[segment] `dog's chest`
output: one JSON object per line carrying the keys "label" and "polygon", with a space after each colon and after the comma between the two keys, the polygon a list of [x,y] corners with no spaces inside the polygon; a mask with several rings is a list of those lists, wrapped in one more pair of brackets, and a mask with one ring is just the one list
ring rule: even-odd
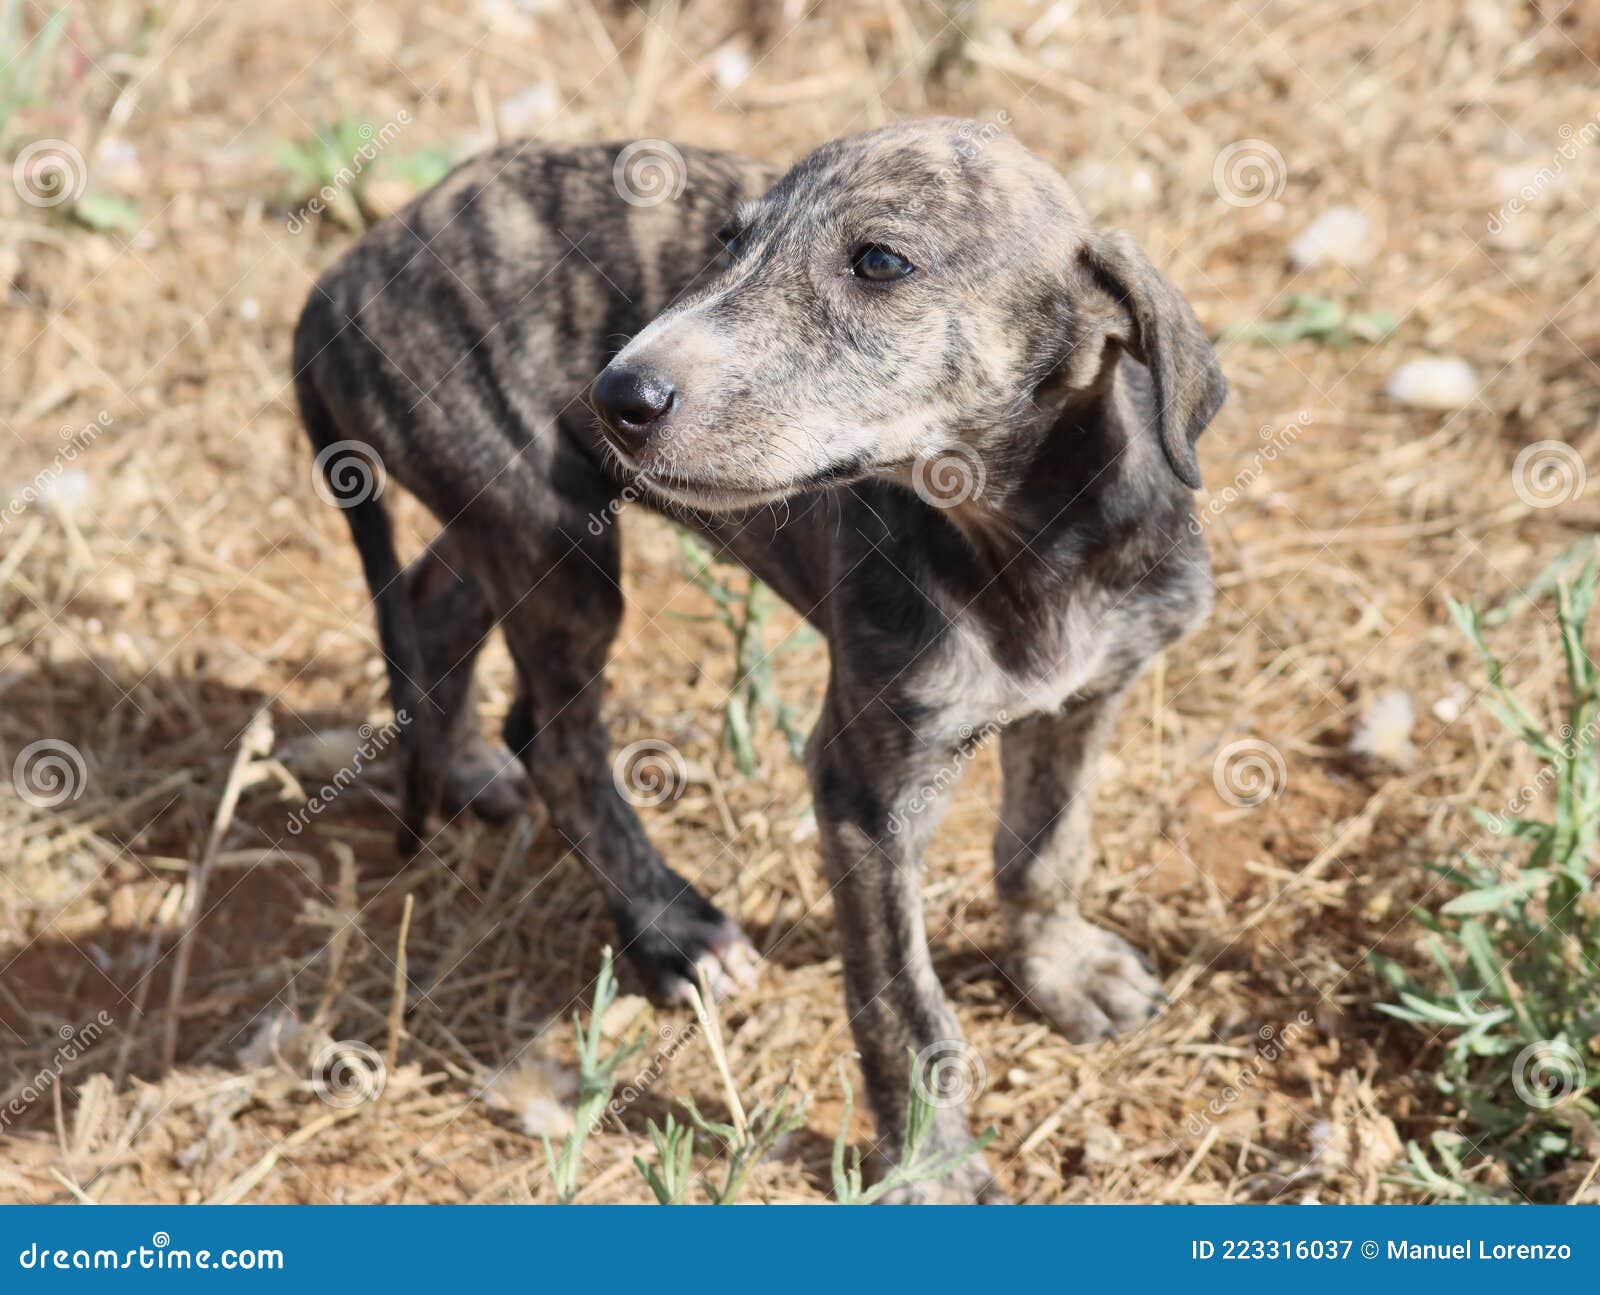
{"label": "dog's chest", "polygon": [[912,690],[914,700],[936,712],[936,727],[957,732],[1059,711],[1075,696],[1093,688],[1109,666],[1117,610],[1104,599],[1074,597],[1065,606],[1042,613],[1036,621],[1009,632],[1027,636],[1029,642],[1007,644],[1014,651],[1000,652],[996,632],[968,616],[953,618],[945,634],[929,652]]}

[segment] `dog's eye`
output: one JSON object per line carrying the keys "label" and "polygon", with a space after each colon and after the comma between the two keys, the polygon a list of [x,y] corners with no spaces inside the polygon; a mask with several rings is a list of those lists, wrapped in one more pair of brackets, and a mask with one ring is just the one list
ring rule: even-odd
{"label": "dog's eye", "polygon": [[737,258],[743,249],[747,231],[731,221],[716,232],[716,237],[730,256]]}
{"label": "dog's eye", "polygon": [[913,273],[915,268],[908,259],[883,244],[866,244],[856,250],[851,259],[851,271],[858,278],[877,283],[888,283],[902,279]]}

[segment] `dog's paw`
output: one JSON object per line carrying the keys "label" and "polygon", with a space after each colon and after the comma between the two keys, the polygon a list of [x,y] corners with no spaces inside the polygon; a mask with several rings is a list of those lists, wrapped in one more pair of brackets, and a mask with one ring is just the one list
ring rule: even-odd
{"label": "dog's paw", "polygon": [[1071,1041],[1082,1043],[1113,1037],[1137,1029],[1158,1014],[1167,1001],[1150,961],[1123,938],[1071,914],[1045,917],[1031,916],[1020,924],[1015,955],[1017,980],[1026,1000]]}
{"label": "dog's paw", "polygon": [[1011,1204],[1010,1199],[998,1186],[981,1156],[975,1156],[962,1164],[953,1174],[937,1180],[920,1181],[891,1189],[879,1199],[879,1203],[895,1205],[962,1204]]}
{"label": "dog's paw", "polygon": [[754,986],[761,958],[738,925],[686,884],[672,900],[646,909],[636,907],[617,914],[624,950],[644,977],[653,995],[663,1002],[691,1003],[702,973],[714,999],[723,999]]}
{"label": "dog's paw", "polygon": [[691,986],[697,990],[701,974],[714,1000],[723,1000],[755,986],[761,957],[736,923],[725,921],[720,930],[705,940],[703,949],[695,956],[691,967],[669,973],[662,986],[663,997],[671,1001],[692,1003]]}
{"label": "dog's paw", "polygon": [[477,738],[460,746],[452,755],[444,786],[444,810],[452,817],[469,810],[481,820],[493,824],[509,823],[524,810],[531,793],[531,783],[522,764],[503,746]]}

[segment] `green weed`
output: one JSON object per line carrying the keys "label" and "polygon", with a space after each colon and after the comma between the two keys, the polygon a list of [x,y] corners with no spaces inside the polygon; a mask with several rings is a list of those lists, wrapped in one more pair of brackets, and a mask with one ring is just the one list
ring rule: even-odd
{"label": "green weed", "polygon": [[[1600,908],[1594,892],[1596,843],[1600,836],[1600,769],[1595,742],[1600,726],[1600,677],[1584,643],[1585,626],[1595,594],[1596,563],[1592,556],[1573,581],[1555,584],[1556,631],[1565,671],[1561,723],[1551,726],[1523,704],[1505,679],[1505,665],[1484,640],[1485,616],[1471,606],[1451,602],[1452,615],[1476,649],[1488,675],[1488,709],[1539,759],[1539,774],[1498,812],[1476,811],[1476,819],[1502,847],[1493,861],[1470,854],[1434,869],[1456,893],[1434,913],[1418,911],[1436,973],[1424,979],[1381,957],[1374,961],[1399,998],[1379,1009],[1428,1032],[1445,1044],[1437,1084],[1459,1109],[1458,1128],[1432,1137],[1430,1151],[1411,1143],[1400,1180],[1445,1200],[1563,1199],[1599,1153],[1595,1081],[1600,1078]],[[1549,801],[1549,817],[1535,817],[1534,805]]]}
{"label": "green weed", "polygon": [[551,1180],[559,1203],[570,1204],[579,1189],[578,1174],[582,1164],[582,1151],[589,1132],[599,1123],[615,1088],[617,1070],[643,1046],[639,1038],[620,1043],[608,1053],[602,1052],[601,1022],[617,996],[612,949],[605,948],[596,982],[587,1031],[578,1012],[573,1019],[578,1048],[579,1084],[573,1127],[558,1155],[547,1135],[543,1139]]}
{"label": "green weed", "polygon": [[913,1057],[903,1147],[898,1161],[881,1180],[869,1187],[864,1185],[859,1151],[846,1143],[853,1104],[853,1091],[847,1079],[841,1077],[846,1097],[840,1132],[834,1143],[831,1170],[833,1195],[839,1204],[873,1204],[891,1191],[918,1183],[938,1181],[955,1172],[967,1159],[985,1149],[997,1134],[992,1127],[962,1148],[942,1153],[927,1154],[925,1146],[932,1125],[935,1107],[919,1078]]}
{"label": "green weed", "polygon": [[[319,122],[313,134],[303,139],[277,142],[275,158],[285,177],[285,202],[301,208],[297,221],[307,214],[324,215],[350,231],[359,232],[374,222],[380,214],[368,200],[368,187],[377,175],[392,177],[419,192],[443,178],[453,164],[448,152],[431,146],[405,152],[394,147],[393,138],[400,126],[393,121],[377,131],[368,121],[346,114],[334,122]],[[411,118],[401,113],[397,123],[409,122]]]}
{"label": "green weed", "polygon": [[756,724],[764,713],[784,737],[794,758],[800,758],[806,740],[793,712],[777,693],[773,670],[774,659],[779,653],[811,644],[817,636],[807,627],[771,651],[764,644],[774,597],[769,589],[752,575],[740,593],[718,569],[734,572],[733,563],[719,562],[707,548],[687,532],[677,532],[685,576],[711,599],[716,608],[713,619],[724,626],[733,638],[734,672],[725,707],[722,738],[742,776],[752,776],[757,770]]}
{"label": "green weed", "polygon": [[1282,348],[1303,339],[1339,348],[1346,347],[1355,341],[1376,342],[1391,334],[1397,326],[1397,320],[1388,311],[1355,312],[1338,302],[1314,294],[1297,293],[1288,295],[1286,315],[1277,320],[1223,329],[1222,338],[1263,342]]}
{"label": "green weed", "polygon": [[23,34],[22,19],[25,6],[22,0],[0,0],[0,148],[8,148],[12,142],[12,122],[22,110],[38,104],[49,87],[49,60],[64,31],[67,16],[64,7],[51,14],[29,43]]}

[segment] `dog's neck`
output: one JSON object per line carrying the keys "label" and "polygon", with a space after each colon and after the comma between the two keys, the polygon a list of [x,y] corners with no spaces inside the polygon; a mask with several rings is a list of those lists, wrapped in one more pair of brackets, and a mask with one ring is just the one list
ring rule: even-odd
{"label": "dog's neck", "polygon": [[972,549],[975,560],[997,577],[1075,570],[1097,555],[1137,548],[1142,534],[1157,541],[1188,514],[1191,496],[1166,465],[1153,429],[1146,426],[1130,381],[1125,377],[1086,399],[1070,403],[1031,427],[1009,427],[994,439],[1007,447],[990,465],[983,489],[945,515]]}

